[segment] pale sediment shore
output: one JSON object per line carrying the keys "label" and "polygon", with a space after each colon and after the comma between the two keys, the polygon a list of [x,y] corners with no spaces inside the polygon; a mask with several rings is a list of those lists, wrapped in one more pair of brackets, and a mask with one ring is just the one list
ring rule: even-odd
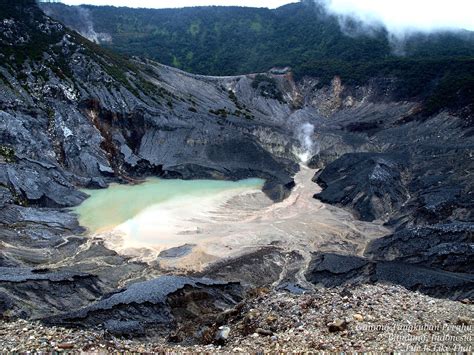
{"label": "pale sediment shore", "polygon": [[[325,204],[313,198],[314,194],[320,190],[319,186],[312,181],[315,171],[302,165],[300,172],[295,176],[296,186],[288,198],[281,203],[274,203],[259,190],[255,188],[243,187],[222,191],[206,196],[183,196],[148,207],[132,218],[92,237],[104,240],[106,246],[120,253],[145,261],[156,260],[164,250],[167,257],[160,259],[160,266],[166,268],[176,268],[193,271],[201,270],[210,264],[220,260],[238,257],[271,245],[276,245],[283,250],[298,251],[308,259],[310,252],[317,251],[347,253],[360,255],[369,241],[390,233],[381,224],[359,221],[345,210]],[[171,253],[165,252],[171,249]]]}

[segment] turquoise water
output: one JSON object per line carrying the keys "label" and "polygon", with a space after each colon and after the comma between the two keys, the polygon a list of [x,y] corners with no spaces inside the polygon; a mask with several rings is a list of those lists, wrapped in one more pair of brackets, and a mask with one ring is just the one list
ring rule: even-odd
{"label": "turquoise water", "polygon": [[[131,185],[111,184],[108,188],[99,190],[81,190],[91,196],[73,210],[79,215],[80,226],[86,227],[90,232],[95,233],[115,227],[131,219],[147,208],[160,205],[175,200],[179,203],[188,204],[199,204],[199,198],[210,196],[233,190],[242,191],[262,188],[264,180],[260,179],[248,179],[235,182],[229,181],[205,180],[167,180],[151,178],[138,185]],[[183,214],[185,214],[188,206],[183,206]]]}

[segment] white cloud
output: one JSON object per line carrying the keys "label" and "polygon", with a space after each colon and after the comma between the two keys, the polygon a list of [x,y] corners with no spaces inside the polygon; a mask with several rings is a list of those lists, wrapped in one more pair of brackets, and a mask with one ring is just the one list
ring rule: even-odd
{"label": "white cloud", "polygon": [[[166,0],[142,0],[138,1],[134,0],[63,0],[62,2],[71,5],[89,4],[94,5],[105,5],[122,6],[148,8],[174,8],[194,6],[208,6],[212,5],[229,6],[238,6],[261,7],[275,8],[286,4],[292,2],[291,0],[214,0],[176,0],[172,1]],[[292,0],[295,2],[298,0]]]}
{"label": "white cloud", "polygon": [[422,31],[427,32],[437,30],[465,29],[474,31],[474,0],[325,0],[329,10],[338,14],[354,17],[361,20],[366,23],[383,23],[391,33],[402,34],[408,31]]}

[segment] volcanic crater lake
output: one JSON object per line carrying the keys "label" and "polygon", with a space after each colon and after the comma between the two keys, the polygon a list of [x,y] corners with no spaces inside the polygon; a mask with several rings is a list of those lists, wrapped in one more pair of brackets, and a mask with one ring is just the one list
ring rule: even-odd
{"label": "volcanic crater lake", "polygon": [[255,178],[236,181],[202,180],[170,180],[154,178],[150,178],[142,183],[134,185],[112,184],[106,189],[95,190],[83,189],[89,196],[84,202],[73,210],[78,216],[79,222],[89,233],[94,234],[116,230],[126,235],[135,242],[149,244],[151,239],[156,238],[157,242],[167,237],[167,231],[171,231],[178,224],[182,221],[200,217],[205,212],[211,211],[234,196],[248,192],[254,192],[262,189],[265,180]]}

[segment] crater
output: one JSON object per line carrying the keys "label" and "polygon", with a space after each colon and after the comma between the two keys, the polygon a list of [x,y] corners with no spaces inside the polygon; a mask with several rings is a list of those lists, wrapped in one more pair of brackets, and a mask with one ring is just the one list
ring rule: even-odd
{"label": "crater", "polygon": [[144,262],[158,262],[162,268],[199,271],[216,262],[236,258],[262,249],[270,245],[277,245],[281,251],[298,251],[308,263],[312,251],[322,251],[361,254],[369,241],[387,234],[388,230],[378,224],[359,221],[347,211],[323,203],[313,198],[313,194],[320,191],[320,187],[311,180],[316,171],[301,165],[300,171],[295,177],[296,185],[288,198],[281,202],[275,203],[262,192],[264,181],[260,179],[248,179],[235,182],[206,180],[170,180],[150,179],[139,185],[112,185],[106,190],[85,190],[91,196],[75,209],[81,224],[88,229],[91,238],[99,238],[110,249]]}

